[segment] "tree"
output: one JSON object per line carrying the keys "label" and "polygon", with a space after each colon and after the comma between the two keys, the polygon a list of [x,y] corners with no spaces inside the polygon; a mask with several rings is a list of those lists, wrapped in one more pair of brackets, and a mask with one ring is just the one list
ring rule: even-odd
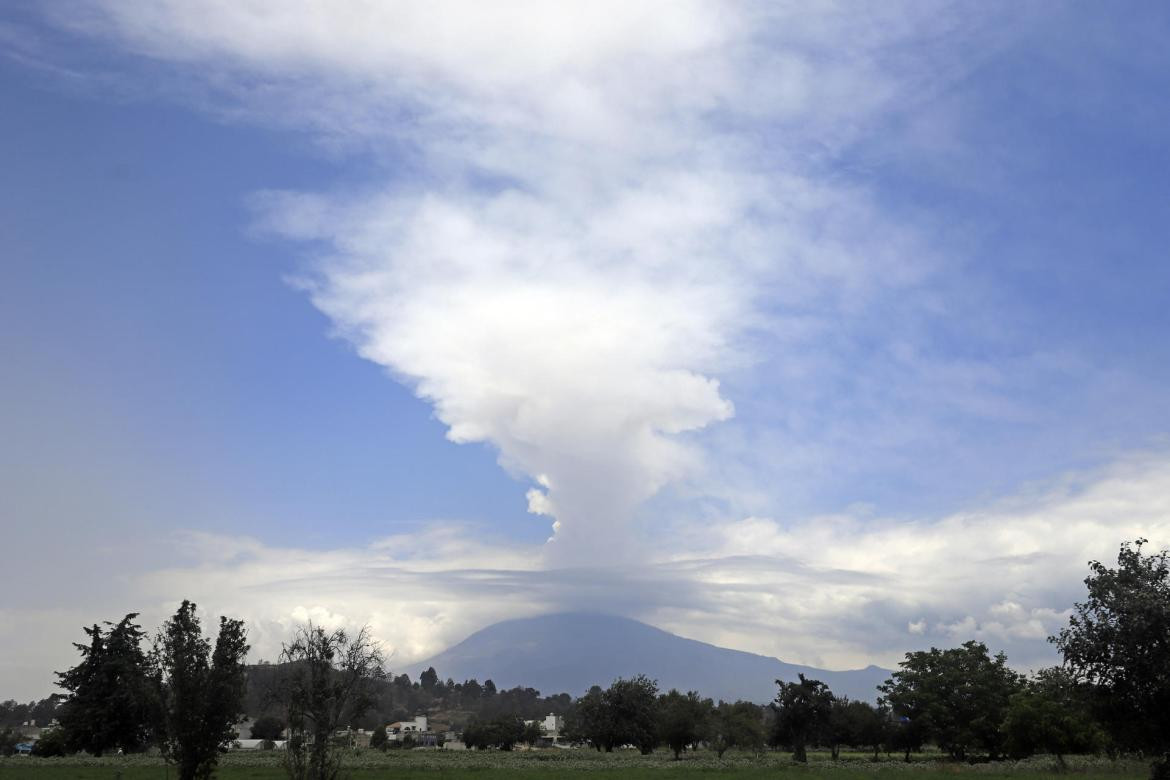
{"label": "tree", "polygon": [[881,747],[888,741],[890,723],[888,710],[881,707],[874,707],[866,703],[860,703],[865,705],[864,715],[862,710],[857,709],[856,737],[857,741],[856,747],[867,747],[873,749],[873,760],[878,760]]}
{"label": "tree", "polygon": [[658,736],[673,752],[676,761],[687,747],[697,742],[705,735],[710,722],[713,705],[710,699],[704,700],[695,692],[689,692],[685,695],[674,689],[658,699]]}
{"label": "tree", "polygon": [[629,679],[618,678],[603,694],[602,700],[612,727],[610,748],[624,744],[632,744],[643,754],[651,753],[657,743],[656,724],[656,714],[657,682],[642,675]]}
{"label": "tree", "polygon": [[1098,753],[1104,742],[1104,734],[1091,716],[1089,692],[1063,669],[1043,669],[1023,690],[1013,696],[1004,722],[1005,746],[1008,753],[1018,759],[1039,752],[1045,752],[1056,756],[1061,768],[1065,767],[1064,755],[1070,753]]}
{"label": "tree", "polygon": [[750,750],[756,753],[763,752],[765,736],[761,708],[752,702],[739,701],[733,704],[721,702],[714,712],[710,729],[711,745],[721,759],[726,750],[732,747]]}
{"label": "tree", "polygon": [[838,760],[841,744],[850,745],[855,744],[854,725],[850,715],[849,706],[852,702],[844,697],[834,697],[831,704],[828,720],[823,733],[823,740],[830,749],[830,754],[833,761]]}
{"label": "tree", "polygon": [[439,679],[436,670],[432,667],[430,667],[420,675],[419,681],[422,688],[429,692],[433,690],[438,683]]}
{"label": "tree", "polygon": [[1109,568],[1098,561],[1090,561],[1091,574],[1085,579],[1089,599],[1076,605],[1067,627],[1049,640],[1057,645],[1064,658],[1064,664],[1076,680],[1090,684],[1098,690],[1095,708],[1119,747],[1166,754],[1170,749],[1170,550],[1146,556],[1141,548],[1149,541],[1141,538],[1120,546],[1117,569]]}
{"label": "tree", "polygon": [[521,741],[530,747],[534,747],[545,735],[545,731],[540,722],[533,720],[524,725]]}
{"label": "tree", "polygon": [[894,737],[906,751],[906,761],[913,746],[920,745],[923,739],[932,739],[955,760],[962,759],[971,751],[982,747],[993,760],[1002,752],[1002,725],[1012,696],[1022,688],[1024,678],[1006,667],[1006,656],[1002,653],[990,658],[986,645],[970,640],[958,648],[907,653],[897,672],[879,688],[898,723]]}
{"label": "tree", "polygon": [[164,732],[163,749],[165,756],[177,763],[179,780],[207,780],[214,771],[221,748],[235,738],[235,725],[242,715],[246,678],[244,659],[249,649],[243,622],[221,617],[218,634],[213,647],[210,639],[204,637],[194,602],[184,600],[173,617],[160,630],[155,649]]}
{"label": "tree", "polygon": [[611,712],[605,702],[605,693],[600,687],[595,685],[582,697],[577,702],[566,722],[566,737],[571,741],[587,741],[598,751],[611,752],[617,743]]}
{"label": "tree", "polygon": [[522,720],[512,716],[503,716],[487,721],[482,721],[475,719],[466,726],[463,733],[463,742],[470,748],[481,749],[496,748],[506,751],[511,751],[515,745],[523,740],[525,728]]}
{"label": "tree", "polygon": [[42,732],[39,738],[33,745],[33,755],[44,757],[60,757],[68,755],[69,751],[63,728],[57,727]]}
{"label": "tree", "polygon": [[152,661],[141,648],[145,634],[136,622],[137,613],[130,613],[116,624],[108,622],[83,629],[89,637],[88,644],[74,644],[83,657],[78,665],[58,674],[59,686],[69,692],[57,716],[63,730],[62,736],[69,752],[86,751],[98,756],[108,751],[120,749],[127,753],[142,750],[152,738],[157,722],[157,703],[151,681],[155,673]]}
{"label": "tree", "polygon": [[252,739],[270,740],[274,741],[282,739],[285,731],[286,725],[284,721],[276,716],[267,715],[259,718],[252,723],[250,735]]}
{"label": "tree", "polygon": [[833,761],[838,759],[841,746],[845,745],[856,748],[865,747],[873,750],[873,756],[876,761],[881,748],[887,737],[887,713],[867,702],[850,700],[846,697],[834,698],[827,729],[824,737],[830,748]]}
{"label": "tree", "polygon": [[7,757],[13,755],[16,745],[20,743],[22,739],[15,729],[9,727],[0,731],[0,756]]}
{"label": "tree", "polygon": [[385,725],[381,725],[373,731],[370,741],[370,747],[374,749],[385,750],[388,743],[388,735]]}
{"label": "tree", "polygon": [[375,703],[376,685],[385,679],[384,660],[381,649],[365,627],[352,637],[341,629],[330,632],[311,624],[297,629],[292,641],[282,647],[281,660],[286,672],[279,686],[279,695],[285,706],[290,739],[285,761],[286,770],[293,780],[335,780],[341,772],[343,754],[332,738],[337,731],[348,727]]}
{"label": "tree", "polygon": [[821,733],[828,723],[833,697],[828,687],[822,681],[807,679],[799,673],[799,681],[788,683],[781,680],[775,680],[780,689],[772,705],[776,715],[775,741],[792,747],[794,760],[807,764],[807,745]]}

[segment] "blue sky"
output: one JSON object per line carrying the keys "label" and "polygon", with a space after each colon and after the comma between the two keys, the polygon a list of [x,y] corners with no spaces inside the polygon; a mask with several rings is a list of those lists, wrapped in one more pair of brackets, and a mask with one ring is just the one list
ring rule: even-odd
{"label": "blue sky", "polygon": [[[26,551],[4,571],[9,635],[32,629],[45,639],[0,663],[0,695],[35,696],[51,682],[43,658],[64,665],[77,626],[137,609],[157,618],[183,597],[249,618],[261,655],[298,619],[373,626],[407,663],[495,619],[584,606],[621,612],[700,639],[834,667],[891,662],[913,646],[982,638],[1028,666],[1049,657],[1044,642],[1077,595],[1085,563],[1140,533],[1167,545],[1170,221],[1166,37],[1170,14],[1152,2],[1128,7],[892,4],[786,8],[766,5],[460,6],[356,8],[172,3],[146,9],[88,0],[0,14],[1,257],[0,516],[8,541]],[[909,590],[894,572],[921,578]]]}

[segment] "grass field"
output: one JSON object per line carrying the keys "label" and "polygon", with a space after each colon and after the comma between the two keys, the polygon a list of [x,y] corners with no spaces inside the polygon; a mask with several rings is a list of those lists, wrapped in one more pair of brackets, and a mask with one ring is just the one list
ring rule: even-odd
{"label": "grass field", "polygon": [[[834,763],[825,755],[813,754],[807,767],[793,763],[785,753],[770,753],[761,757],[728,753],[722,761],[709,752],[687,755],[677,763],[665,751],[649,756],[621,752],[607,755],[585,750],[502,753],[488,752],[419,751],[379,753],[366,751],[351,758],[346,776],[352,780],[438,780],[502,780],[513,777],[531,780],[574,778],[581,780],[668,780],[672,778],[746,780],[781,778],[788,780],[959,780],[1038,780],[1073,777],[1077,780],[1146,780],[1149,765],[1139,762],[1071,757],[1068,772],[1058,773],[1054,759],[1043,757],[1020,762],[962,765],[925,758],[907,765],[895,759],[874,762],[860,756],[848,756]],[[175,772],[158,758],[137,756],[128,758],[0,759],[0,780],[162,780],[175,777]],[[275,753],[234,754],[223,757],[217,776],[223,780],[279,780],[285,777]]]}

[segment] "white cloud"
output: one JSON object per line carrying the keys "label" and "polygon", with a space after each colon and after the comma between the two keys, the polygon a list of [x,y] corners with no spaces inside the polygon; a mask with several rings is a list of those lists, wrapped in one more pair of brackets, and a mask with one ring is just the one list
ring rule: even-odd
{"label": "white cloud", "polygon": [[[603,609],[641,619],[691,638],[830,668],[855,668],[872,662],[893,666],[907,650],[982,640],[1019,668],[1034,668],[1056,660],[1046,637],[1065,625],[1073,602],[1084,597],[1083,581],[1090,558],[1113,564],[1119,542],[1145,535],[1154,547],[1170,546],[1170,457],[1146,456],[1123,461],[1099,473],[1072,475],[1054,487],[933,521],[871,521],[868,527],[849,517],[815,519],[789,528],[758,517],[707,528],[711,543],[704,548],[687,538],[658,540],[656,552],[636,565],[550,570],[541,567],[536,547],[485,543],[457,524],[439,523],[420,533],[388,537],[365,548],[316,551],[267,546],[254,540],[198,535],[185,537],[178,549],[195,563],[133,577],[126,585],[129,602],[151,593],[155,603],[141,605],[146,625],[157,625],[184,596],[196,600],[209,618],[222,613],[247,619],[254,658],[274,658],[295,625],[309,619],[325,625],[354,628],[368,623],[399,668],[437,652],[494,621],[562,610]],[[95,617],[7,610],[0,643],[19,648],[18,632],[51,625],[52,647],[38,649],[38,663],[63,668],[72,661],[68,632]],[[13,669],[29,670],[34,660],[20,655],[6,662]]]}
{"label": "white cloud", "polygon": [[507,470],[530,479],[546,474],[550,486],[528,492],[531,510],[557,518],[547,560],[559,566],[613,555],[640,556],[627,532],[636,509],[665,486],[700,476],[704,451],[687,435],[732,417],[734,404],[720,389],[719,374],[757,359],[755,340],[809,338],[807,325],[782,309],[811,310],[825,321],[862,308],[876,290],[914,286],[930,273],[933,253],[912,229],[885,219],[866,190],[823,175],[823,161],[885,112],[915,98],[935,80],[937,52],[920,45],[918,58],[892,58],[891,47],[920,43],[950,31],[931,11],[910,5],[883,10],[683,3],[350,5],[316,4],[161,3],[144,8],[96,1],[65,23],[181,67],[213,68],[212,81],[247,114],[295,124],[366,149],[392,149],[396,170],[379,191],[330,195],[267,193],[255,199],[264,227],[283,236],[317,243],[320,261],[301,282],[344,337],[431,403],[453,442],[490,442]]}
{"label": "white cloud", "polygon": [[[1125,463],[1087,483],[933,521],[906,522],[848,513],[789,524],[765,516],[685,526],[677,539],[639,537],[629,529],[637,508],[668,485],[701,481],[708,463],[696,433],[732,417],[737,403],[719,381],[767,356],[783,369],[766,402],[787,411],[778,397],[810,376],[839,378],[856,370],[832,350],[896,308],[899,317],[946,307],[921,289],[950,258],[938,252],[931,234],[902,213],[893,219],[879,200],[832,164],[839,153],[972,66],[988,39],[978,23],[986,5],[941,15],[932,4],[835,5],[687,3],[190,3],[83,2],[60,7],[61,23],[206,78],[225,113],[304,129],[337,148],[369,152],[381,183],[361,192],[259,194],[254,201],[265,229],[313,245],[317,262],[300,282],[344,338],[432,404],[454,442],[490,442],[507,469],[540,485],[527,491],[530,510],[558,520],[550,554],[516,545],[486,546],[453,524],[351,550],[315,551],[270,547],[256,541],[191,537],[186,551],[199,562],[136,578],[137,591],[159,594],[149,614],[159,620],[182,595],[250,621],[258,654],[272,657],[291,624],[308,617],[334,625],[370,624],[402,661],[416,660],[496,619],[582,605],[607,605],[697,638],[833,667],[898,660],[908,633],[929,643],[984,637],[1019,650],[1024,663],[1043,654],[1042,635],[1060,623],[1090,557],[1109,557],[1117,541],[1142,533],[1166,543],[1168,469],[1157,459]],[[879,354],[914,407],[929,395],[965,413],[1015,419],[1021,411],[992,392],[1008,373],[978,361],[925,356],[911,333]],[[862,436],[910,437],[904,427],[866,420],[868,427],[827,427],[824,450],[793,454],[830,465]],[[741,494],[761,490],[767,461],[750,472],[753,484],[726,477]],[[614,564],[604,572],[571,567],[599,560]]]}

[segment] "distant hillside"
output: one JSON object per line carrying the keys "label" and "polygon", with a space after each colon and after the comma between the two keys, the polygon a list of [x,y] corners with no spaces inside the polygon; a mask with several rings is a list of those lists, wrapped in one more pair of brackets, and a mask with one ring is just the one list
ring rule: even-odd
{"label": "distant hillside", "polygon": [[828,684],[835,694],[859,700],[876,701],[876,686],[888,678],[890,671],[874,666],[848,671],[830,671],[786,663],[775,658],[720,647],[678,636],[628,618],[593,614],[558,614],[533,618],[504,621],[485,628],[438,655],[403,670],[416,680],[421,672],[432,665],[442,678],[492,680],[501,689],[521,685],[536,688],[546,695],[565,691],[577,697],[594,684],[606,686],[617,677],[628,677],[641,673],[657,679],[662,689],[694,690],[716,699],[768,702],[775,696],[775,679],[795,680],[799,672]]}

